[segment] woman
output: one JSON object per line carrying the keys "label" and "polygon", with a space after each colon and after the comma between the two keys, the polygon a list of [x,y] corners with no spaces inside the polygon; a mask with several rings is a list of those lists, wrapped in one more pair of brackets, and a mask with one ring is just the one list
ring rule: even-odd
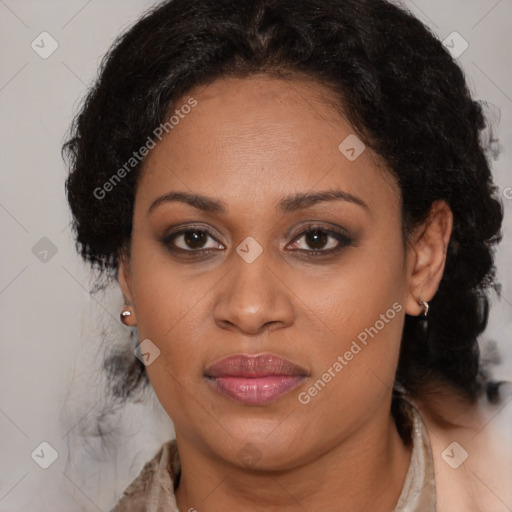
{"label": "woman", "polygon": [[480,105],[471,99],[462,73],[442,44],[412,15],[383,0],[171,0],[152,10],[116,42],[103,64],[98,82],[89,94],[66,145],[71,170],[67,185],[79,250],[84,259],[104,272],[114,272],[126,301],[120,320],[135,331],[140,342],[129,374],[130,383],[147,379],[174,425],[177,438],[164,444],[124,493],[114,511],[328,510],[361,511],[507,510],[512,504],[506,483],[509,459],[490,461],[485,426],[494,413],[477,405],[485,389],[476,340],[487,322],[487,290],[494,278],[492,248],[499,240],[502,214],[479,133],[485,125]]}

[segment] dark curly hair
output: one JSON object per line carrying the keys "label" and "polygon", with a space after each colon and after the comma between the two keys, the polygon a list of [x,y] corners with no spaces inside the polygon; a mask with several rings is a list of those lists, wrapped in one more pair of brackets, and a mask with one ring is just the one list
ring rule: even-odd
{"label": "dark curly hair", "polygon": [[[135,187],[144,159],[99,199],[98,192],[171,114],[175,102],[194,86],[207,84],[223,76],[246,77],[256,73],[287,79],[310,78],[330,89],[339,101],[339,107],[364,143],[383,158],[401,188],[404,242],[415,227],[425,220],[435,200],[445,200],[455,215],[443,279],[431,304],[427,331],[419,318],[406,316],[396,381],[411,395],[418,397],[439,384],[453,387],[460,395],[474,402],[483,389],[477,337],[484,330],[488,317],[488,289],[495,285],[494,246],[501,239],[502,206],[497,198],[482,133],[486,125],[482,105],[472,99],[462,71],[442,44],[421,22],[404,9],[383,0],[173,0],[157,5],[117,40],[103,61],[97,81],[88,94],[63,149],[71,170],[65,186],[73,215],[78,252],[94,268],[117,275],[118,257],[130,244]],[[134,358],[113,357],[106,361],[107,370],[116,375],[123,373],[123,386],[115,388],[115,395],[127,398],[147,378],[143,365]]]}

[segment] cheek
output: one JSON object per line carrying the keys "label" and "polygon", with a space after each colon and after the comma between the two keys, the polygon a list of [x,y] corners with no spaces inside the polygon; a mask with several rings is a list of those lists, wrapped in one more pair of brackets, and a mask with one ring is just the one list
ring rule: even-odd
{"label": "cheek", "polygon": [[192,279],[176,265],[171,266],[168,259],[154,248],[150,250],[142,243],[137,247],[134,242],[132,254],[132,288],[136,313],[139,340],[149,339],[157,346],[160,353],[158,357],[146,370],[157,396],[168,411],[174,410],[179,403],[186,399],[188,393],[201,377],[202,361],[206,355],[203,347],[200,351],[199,340],[208,340],[208,333],[202,331],[205,325],[204,318],[204,302],[213,283],[209,283],[210,276],[207,272],[202,279]]}
{"label": "cheek", "polygon": [[[176,378],[180,381],[175,385],[184,384],[201,377],[201,363],[205,355],[205,348],[208,344],[208,333],[203,330],[205,324],[201,306],[201,297],[205,294],[190,289],[185,292],[177,292],[180,288],[175,288],[176,280],[169,282],[161,275],[157,288],[142,287],[136,304],[137,320],[137,326],[140,340],[149,339],[157,346],[160,351],[159,359],[155,361],[154,368],[148,368],[148,375],[157,370],[169,379]],[[175,285],[171,288],[165,285]]]}
{"label": "cheek", "polygon": [[315,292],[315,299],[308,304],[311,309],[319,312],[328,330],[326,334],[327,343],[312,344],[309,350],[314,364],[315,374],[304,400],[322,395],[320,399],[314,399],[313,409],[318,408],[318,414],[325,414],[325,406],[328,402],[336,412],[361,408],[361,413],[367,409],[369,403],[374,402],[387,393],[394,381],[404,320],[404,300],[407,282],[403,261],[403,247],[399,238],[385,243],[385,236],[381,243],[368,248],[358,247],[349,261]]}
{"label": "cheek", "polygon": [[205,272],[195,277],[187,266],[173,263],[163,250],[150,241],[140,243],[134,238],[131,267],[132,267],[132,288],[137,319],[139,335],[171,344],[176,337],[176,333],[188,328],[191,329],[194,324],[201,325],[200,321],[197,317],[197,313],[201,307],[201,303],[215,283],[210,272]]}
{"label": "cheek", "polygon": [[168,283],[161,277],[157,283],[159,288],[148,294],[148,288],[142,287],[137,306],[137,316],[139,339],[149,339],[161,350],[158,358],[150,365],[146,369],[151,384],[158,399],[177,427],[181,426],[185,427],[206,413],[207,406],[198,393],[198,383],[202,381],[203,358],[209,353],[205,349],[205,343],[199,344],[197,340],[207,340],[207,333],[200,331],[204,323],[198,316],[200,309],[197,303],[202,295],[190,290],[185,293],[177,293],[176,288],[170,293],[165,285],[177,282]]}
{"label": "cheek", "polygon": [[[313,287],[311,280],[304,278],[295,279],[297,294],[307,300],[307,306],[313,311],[318,312],[318,317],[322,318],[334,338],[342,340],[346,343],[377,322],[381,316],[391,309],[388,316],[395,318],[397,306],[391,307],[396,303],[402,305],[407,289],[407,277],[404,265],[404,256],[401,242],[398,238],[382,237],[379,243],[353,248],[346,255],[341,264],[322,280],[316,280]],[[388,332],[394,328],[394,334],[397,335],[397,327],[390,325],[397,322],[390,322],[385,324]],[[400,334],[394,338],[400,341]]]}

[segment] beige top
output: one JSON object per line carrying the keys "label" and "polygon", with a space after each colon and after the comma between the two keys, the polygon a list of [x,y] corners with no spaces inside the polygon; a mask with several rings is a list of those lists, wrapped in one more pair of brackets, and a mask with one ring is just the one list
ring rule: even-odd
{"label": "beige top", "polygon": [[[144,466],[140,473],[125,490],[121,499],[110,512],[179,512],[175,499],[174,488],[174,482],[179,480],[180,470],[180,462],[175,439],[163,444],[156,455],[148,462]],[[410,464],[401,494],[392,512],[436,512],[436,493],[432,452],[426,428],[418,410],[409,402],[406,410],[412,422],[412,436],[413,446]]]}

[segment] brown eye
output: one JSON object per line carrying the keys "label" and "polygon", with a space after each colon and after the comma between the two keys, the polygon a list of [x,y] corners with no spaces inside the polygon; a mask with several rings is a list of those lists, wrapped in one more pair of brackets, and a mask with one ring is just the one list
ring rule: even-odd
{"label": "brown eye", "polygon": [[[161,242],[161,243],[170,249],[176,251],[193,252],[208,251],[212,249],[223,249],[224,247],[216,241],[208,231],[201,229],[191,228],[167,235]],[[210,238],[213,242],[207,242]]]}
{"label": "brown eye", "polygon": [[322,231],[318,231],[309,231],[305,236],[305,240],[308,246],[314,249],[321,249],[325,247],[329,238],[328,234]]}
{"label": "brown eye", "polygon": [[203,248],[207,240],[208,236],[205,232],[197,231],[190,231],[183,234],[183,242],[188,248],[195,249]]}
{"label": "brown eye", "polygon": [[302,232],[296,237],[294,242],[289,247],[297,250],[314,254],[330,254],[339,250],[346,246],[351,244],[352,240],[344,233],[328,229],[322,226],[313,226]]}

